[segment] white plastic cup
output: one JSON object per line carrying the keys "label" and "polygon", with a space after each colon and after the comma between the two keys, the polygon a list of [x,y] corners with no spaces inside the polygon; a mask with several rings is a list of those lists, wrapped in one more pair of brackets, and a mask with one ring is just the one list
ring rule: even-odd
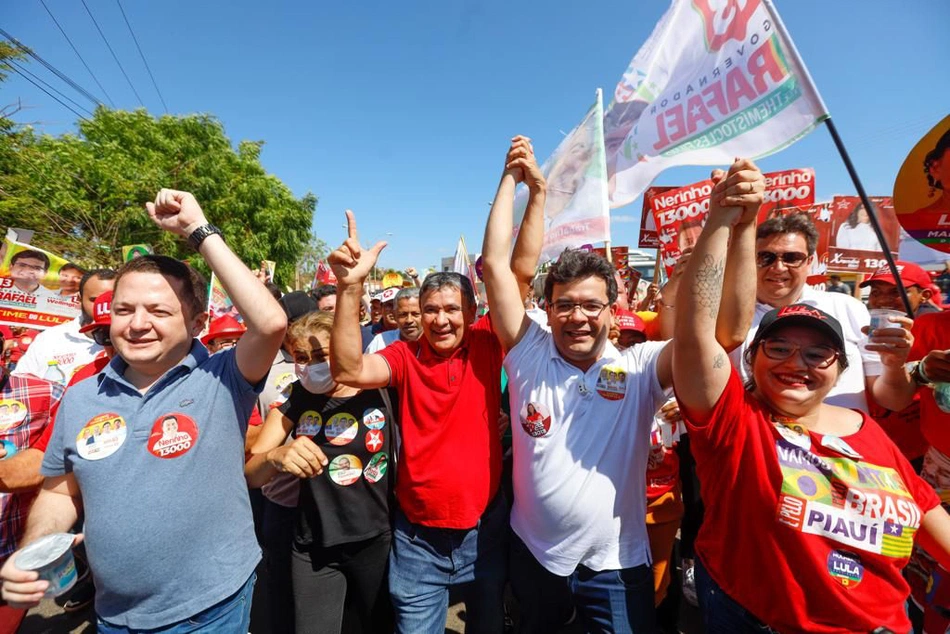
{"label": "white plastic cup", "polygon": [[45,580],[50,583],[43,596],[50,597],[56,597],[62,595],[73,587],[77,580],[77,572],[72,551],[72,546],[74,535],[66,533],[55,533],[43,537],[33,542],[17,553],[15,563],[16,567],[25,571],[35,571],[39,573],[39,580]]}
{"label": "white plastic cup", "polygon": [[873,333],[874,330],[889,328],[903,328],[902,324],[890,321],[889,317],[902,317],[907,316],[903,312],[890,309],[869,309],[870,317],[870,329]]}

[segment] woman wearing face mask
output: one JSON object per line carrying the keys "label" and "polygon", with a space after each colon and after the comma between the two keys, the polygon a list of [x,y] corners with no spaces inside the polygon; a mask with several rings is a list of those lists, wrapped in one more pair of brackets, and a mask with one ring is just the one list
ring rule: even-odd
{"label": "woman wearing face mask", "polygon": [[391,538],[389,502],[392,488],[392,420],[379,390],[361,390],[334,383],[329,372],[328,355],[333,313],[313,312],[292,323],[288,333],[299,381],[293,385],[287,402],[269,414],[244,470],[250,487],[261,487],[279,472],[287,472],[301,479],[301,492],[297,515],[291,564],[297,633],[340,633],[342,625],[344,604],[354,605],[364,632],[393,631],[387,584],[387,564]]}

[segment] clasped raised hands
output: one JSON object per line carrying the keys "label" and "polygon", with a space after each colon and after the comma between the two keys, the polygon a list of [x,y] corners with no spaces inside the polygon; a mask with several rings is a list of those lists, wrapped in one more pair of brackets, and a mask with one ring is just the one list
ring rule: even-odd
{"label": "clasped raised hands", "polygon": [[513,138],[505,162],[505,172],[511,174],[514,178],[516,183],[524,182],[530,191],[534,192],[546,189],[546,182],[542,172],[537,163],[530,138],[519,135]]}
{"label": "clasped raised hands", "polygon": [[764,201],[765,181],[763,174],[750,159],[736,159],[727,172],[718,169],[713,171],[711,176],[714,186],[710,196],[710,218],[717,217],[733,225],[751,223],[755,222],[759,210]]}
{"label": "clasped raised hands", "polygon": [[341,246],[332,252],[328,258],[328,262],[337,278],[338,286],[361,285],[368,275],[377,261],[379,254],[387,244],[385,241],[378,242],[371,248],[367,250],[362,248],[359,242],[355,216],[351,210],[346,210],[348,236]]}

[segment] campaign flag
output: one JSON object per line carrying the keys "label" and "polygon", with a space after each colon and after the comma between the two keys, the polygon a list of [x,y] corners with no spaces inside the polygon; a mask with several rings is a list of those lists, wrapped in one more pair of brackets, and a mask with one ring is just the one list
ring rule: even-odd
{"label": "campaign flag", "polygon": [[674,266],[683,254],[692,251],[704,226],[709,210],[709,196],[713,187],[712,181],[707,180],[651,196],[650,203],[660,245],[658,255],[666,270],[667,276],[671,274]]}
{"label": "campaign flag", "polygon": [[453,261],[453,271],[467,277],[472,283],[472,287],[475,291],[477,300],[478,292],[477,281],[475,269],[470,259],[463,236],[460,235]]}
{"label": "campaign flag", "polygon": [[[595,101],[581,122],[562,141],[541,167],[547,183],[547,191],[544,212],[544,238],[541,255],[541,262],[556,259],[563,250],[586,244],[610,240],[610,220],[607,190],[604,147],[602,93],[598,89]],[[516,235],[526,208],[528,196],[527,187],[520,186],[515,198],[515,235]]]}
{"label": "campaign flag", "polygon": [[315,288],[321,285],[334,285],[337,283],[337,279],[330,266],[324,261],[320,261],[317,266],[314,277],[312,288]]}
{"label": "campaign flag", "polygon": [[[884,248],[880,243],[870,223],[869,214],[858,196],[835,196],[830,206],[832,227],[829,232],[829,242],[827,258],[827,271],[839,272],[873,273],[887,264]],[[888,247],[894,258],[898,257],[900,234],[900,226],[890,197],[870,196],[869,200],[874,206],[877,218]]]}
{"label": "campaign flag", "polygon": [[3,240],[2,257],[0,264],[0,324],[38,329],[43,329],[70,321],[79,315],[81,308],[78,296],[78,289],[83,271],[63,258],[37,247],[14,241],[8,237]]}
{"label": "campaign flag", "polygon": [[652,205],[651,200],[652,196],[660,194],[678,188],[674,186],[651,186],[643,193],[643,198],[638,246],[641,248],[659,248],[660,244],[656,226],[652,211]]}
{"label": "campaign flag", "polygon": [[757,219],[758,225],[774,216],[778,216],[782,210],[793,208],[805,208],[815,203],[815,173],[813,168],[801,168],[763,174],[765,181],[764,202],[760,208]]}
{"label": "campaign flag", "polygon": [[131,245],[125,245],[121,247],[121,250],[123,262],[128,262],[135,258],[153,253],[152,247],[147,244],[135,244]]}
{"label": "campaign flag", "polygon": [[605,114],[604,129],[611,208],[623,206],[637,198],[663,169],[678,165],[721,165],[731,163],[736,156],[757,158],[779,151],[806,134],[830,115],[770,0],[756,0],[717,2],[710,0],[674,0],[645,44],[636,54],[615,89],[614,97]]}
{"label": "campaign flag", "polygon": [[243,324],[243,318],[238,311],[229,295],[215,274],[212,272],[208,297],[209,301],[208,309],[209,315],[208,324],[225,315],[229,315],[239,322]]}

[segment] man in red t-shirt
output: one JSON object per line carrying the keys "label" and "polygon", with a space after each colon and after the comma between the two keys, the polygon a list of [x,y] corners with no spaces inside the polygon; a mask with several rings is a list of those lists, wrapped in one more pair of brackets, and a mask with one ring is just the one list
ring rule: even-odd
{"label": "man in red t-shirt", "polygon": [[416,342],[397,341],[376,354],[362,354],[359,320],[359,307],[364,281],[385,244],[381,242],[366,251],[359,246],[354,216],[348,211],[349,238],[328,259],[338,280],[336,314],[330,345],[330,362],[334,381],[362,389],[393,387],[399,395],[400,446],[398,450],[395,515],[389,580],[398,633],[441,630],[445,621],[449,587],[465,585],[467,632],[500,632],[503,628],[503,590],[507,575],[508,508],[498,492],[501,472],[501,446],[497,421],[501,398],[500,380],[503,351],[487,317],[475,324],[476,301],[470,279],[455,273],[437,273],[427,276],[420,289],[423,336]]}

